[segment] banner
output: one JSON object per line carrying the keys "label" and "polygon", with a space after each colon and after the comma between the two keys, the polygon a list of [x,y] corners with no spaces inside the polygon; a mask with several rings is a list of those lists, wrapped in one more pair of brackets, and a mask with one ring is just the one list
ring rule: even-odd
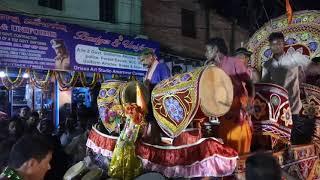
{"label": "banner", "polygon": [[83,27],[77,25],[55,22],[51,20],[41,18],[37,18],[21,15],[15,13],[0,11],[0,66],[40,69],[53,69],[65,71],[71,70],[97,72],[127,75],[134,74],[137,76],[144,76],[146,70],[139,61],[139,56],[141,52],[147,48],[154,50],[158,54],[159,48],[159,44],[153,41],[142,39],[137,39],[132,37],[119,34],[106,32]]}

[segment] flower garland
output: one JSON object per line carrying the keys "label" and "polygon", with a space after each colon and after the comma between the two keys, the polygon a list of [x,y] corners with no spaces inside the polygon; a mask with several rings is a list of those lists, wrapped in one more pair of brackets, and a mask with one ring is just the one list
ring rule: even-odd
{"label": "flower garland", "polygon": [[8,81],[12,84],[16,84],[17,82],[21,80],[22,76],[21,77],[22,70],[23,69],[19,68],[19,71],[17,76],[15,80],[13,81],[11,80],[8,74],[10,74],[8,72],[8,68],[7,67],[5,68],[6,72],[7,76],[6,76]]}
{"label": "flower garland", "polygon": [[68,82],[64,82],[63,77],[62,72],[56,71],[55,74],[55,76],[58,82],[60,87],[59,89],[63,91],[69,90],[70,88],[74,87],[78,80],[79,74],[78,72],[74,72],[74,74],[72,76],[71,80]]}
{"label": "flower garland", "polygon": [[100,74],[96,73],[93,74],[93,78],[91,83],[89,83],[86,81],[86,77],[84,72],[80,72],[80,79],[82,86],[86,87],[90,87],[91,88],[95,87],[96,84],[100,77]]}
{"label": "flower garland", "polygon": [[129,103],[124,105],[125,116],[129,119],[131,119],[132,122],[137,125],[144,125],[146,124],[145,119],[145,114],[142,108],[136,104],[134,103]]}
{"label": "flower garland", "polygon": [[[19,68],[19,72],[17,77],[13,82],[8,75],[8,68],[6,68],[6,73],[7,75],[5,77],[1,78],[3,85],[9,90],[14,89],[20,86],[24,81],[26,79],[21,76],[22,70],[23,69]],[[25,72],[28,73],[29,71],[27,68]]]}
{"label": "flower garland", "polygon": [[48,89],[48,87],[50,83],[50,79],[53,73],[53,71],[49,70],[48,70],[44,80],[41,80],[37,78],[35,70],[33,70],[32,73],[31,78],[30,78],[34,86],[35,86],[40,89]]}

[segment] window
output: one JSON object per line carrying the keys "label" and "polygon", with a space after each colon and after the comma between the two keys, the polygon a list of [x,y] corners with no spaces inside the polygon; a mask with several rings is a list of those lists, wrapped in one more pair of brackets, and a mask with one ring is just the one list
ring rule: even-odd
{"label": "window", "polygon": [[185,9],[182,9],[181,12],[181,31],[183,36],[185,36],[195,38],[196,36],[195,18],[195,13],[196,12]]}
{"label": "window", "polygon": [[38,2],[39,6],[41,6],[54,9],[58,10],[62,10],[62,0],[39,0]]}
{"label": "window", "polygon": [[115,0],[100,0],[100,21],[110,22],[111,23],[115,23]]}

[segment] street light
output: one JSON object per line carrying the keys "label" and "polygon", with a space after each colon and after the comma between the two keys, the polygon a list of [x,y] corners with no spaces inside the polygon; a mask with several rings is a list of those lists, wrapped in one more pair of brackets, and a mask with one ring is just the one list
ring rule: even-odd
{"label": "street light", "polygon": [[0,71],[0,78],[4,78],[6,75],[6,74],[4,71]]}
{"label": "street light", "polygon": [[23,73],[22,77],[26,79],[30,77],[29,73],[25,72],[26,73]]}

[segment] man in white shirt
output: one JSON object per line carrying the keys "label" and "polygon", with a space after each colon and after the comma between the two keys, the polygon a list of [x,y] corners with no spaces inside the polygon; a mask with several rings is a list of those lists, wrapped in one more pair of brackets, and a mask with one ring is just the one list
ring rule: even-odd
{"label": "man in white shirt", "polygon": [[293,126],[291,134],[291,144],[303,144],[307,143],[311,141],[311,137],[313,133],[314,128],[314,124],[309,120],[299,116],[300,111],[302,107],[302,103],[300,97],[299,76],[299,72],[300,66],[304,66],[307,65],[308,59],[305,59],[305,56],[296,52],[291,52],[285,53],[284,48],[285,45],[284,36],[281,32],[270,33],[269,39],[270,47],[274,56],[263,64],[262,75],[261,81],[263,82],[276,84],[283,87],[288,91],[289,101],[291,108],[292,114]]}

